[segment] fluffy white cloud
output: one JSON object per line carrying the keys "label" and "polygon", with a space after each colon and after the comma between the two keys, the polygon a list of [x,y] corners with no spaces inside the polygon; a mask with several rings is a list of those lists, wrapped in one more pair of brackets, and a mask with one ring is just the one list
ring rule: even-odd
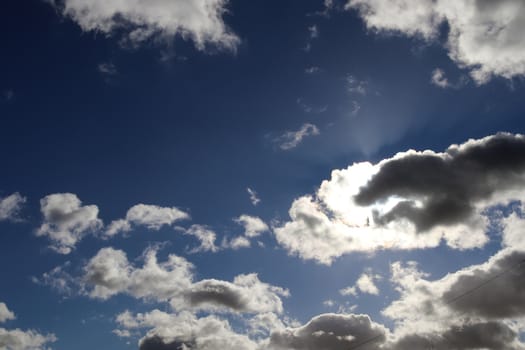
{"label": "fluffy white cloud", "polygon": [[229,0],[157,0],[151,1],[129,0],[125,1],[117,0],[59,0],[55,2],[55,7],[65,16],[73,20],[85,31],[99,32],[109,36],[122,33],[125,39],[134,45],[138,45],[151,38],[158,38],[164,40],[171,40],[178,35],[186,40],[191,40],[199,50],[205,50],[208,45],[230,50],[235,50],[239,42],[238,37],[228,29],[222,18]]}
{"label": "fluffy white cloud", "polygon": [[133,226],[144,226],[151,230],[158,230],[165,225],[172,225],[175,221],[185,220],[190,218],[189,214],[175,207],[161,207],[156,205],[136,204],[127,211],[126,218],[112,221],[106,230],[106,235],[113,236],[121,232],[128,232],[132,230]]}
{"label": "fluffy white cloud", "polygon": [[103,248],[87,264],[84,269],[83,287],[91,298],[107,299],[112,296],[122,293],[138,298],[148,299],[156,301],[169,301],[174,310],[212,310],[216,311],[253,313],[264,312],[274,312],[281,313],[283,308],[280,296],[288,296],[289,292],[282,288],[270,285],[259,280],[257,274],[245,274],[236,276],[232,282],[210,279],[193,282],[193,265],[184,258],[169,254],[167,262],[159,263],[157,259],[157,250],[153,248],[148,249],[144,254],[144,267],[134,267],[128,260],[126,255],[123,251],[110,248]]}
{"label": "fluffy white cloud", "polygon": [[[53,334],[43,335],[33,330],[24,331],[19,329],[15,329],[9,330],[4,328],[0,328],[0,349],[11,350],[42,350],[47,349],[46,344],[56,341],[56,338]],[[14,313],[8,309],[5,303],[0,302],[0,323],[15,319]]]}
{"label": "fluffy white cloud", "polygon": [[14,313],[8,309],[7,305],[5,303],[1,302],[0,303],[0,323],[6,322],[8,320],[13,320],[16,318]]}
{"label": "fluffy white cloud", "polygon": [[314,124],[308,123],[304,123],[299,130],[295,131],[288,131],[273,141],[279,144],[279,147],[283,150],[289,150],[294,148],[298,146],[302,142],[305,137],[319,135],[320,133],[319,129]]}
{"label": "fluffy white cloud", "polygon": [[356,9],[364,20],[368,28],[378,31],[399,33],[409,36],[418,36],[428,40],[433,40],[437,38],[442,24],[447,23],[449,28],[447,42],[445,46],[450,56],[459,66],[469,69],[472,77],[477,83],[485,83],[494,76],[500,76],[508,79],[525,75],[525,38],[522,34],[525,29],[525,4],[520,0],[505,0],[497,1],[475,0],[349,0],[346,5],[346,9]]}
{"label": "fluffy white cloud", "polygon": [[0,221],[7,220],[16,220],[19,212],[20,212],[22,205],[26,202],[26,198],[22,196],[17,192],[3,198],[0,198]]}
{"label": "fluffy white cloud", "polygon": [[0,349],[13,350],[44,350],[48,349],[47,344],[53,342],[57,339],[53,334],[43,335],[33,330],[24,331],[19,329],[8,330],[0,327]]}
{"label": "fluffy white cloud", "polygon": [[262,233],[269,231],[269,227],[263,220],[258,217],[251,216],[247,215],[242,215],[237,218],[233,220],[243,226],[245,230],[244,235],[251,238],[258,237]]}
{"label": "fluffy white cloud", "polygon": [[449,247],[456,249],[468,249],[483,246],[488,240],[485,232],[488,222],[485,211],[492,206],[524,198],[523,187],[525,183],[525,140],[523,136],[503,133],[477,140],[470,140],[461,145],[452,145],[443,153],[428,151],[419,152],[411,150],[374,164],[366,162],[352,165],[346,169],[333,171],[331,180],[324,181],[315,196],[303,196],[294,201],[289,211],[291,220],[274,229],[277,241],[292,254],[296,254],[305,259],[314,259],[321,263],[330,264],[334,258],[353,251],[371,252],[380,249],[416,249],[437,247],[443,239]]}
{"label": "fluffy white cloud", "polygon": [[47,236],[51,241],[51,248],[56,251],[62,254],[68,254],[74,249],[76,244],[87,234],[101,229],[103,225],[101,220],[98,217],[99,208],[95,205],[82,206],[82,203],[76,195],[71,193],[59,193],[49,195],[40,200],[41,211],[44,217],[44,221],[40,227],[36,232],[37,236]]}

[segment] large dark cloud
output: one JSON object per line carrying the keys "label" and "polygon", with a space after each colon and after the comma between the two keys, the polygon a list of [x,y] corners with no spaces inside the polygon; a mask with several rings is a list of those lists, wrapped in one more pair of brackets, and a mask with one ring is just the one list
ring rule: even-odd
{"label": "large dark cloud", "polygon": [[479,140],[472,140],[462,145],[449,147],[445,153],[423,152],[409,152],[383,162],[378,173],[366,184],[354,198],[358,205],[367,206],[395,196],[405,199],[384,214],[375,213],[374,221],[379,224],[386,224],[392,221],[404,218],[413,222],[420,233],[439,225],[452,225],[467,221],[474,214],[477,202],[490,199],[496,192],[519,188],[525,184],[525,140],[523,136],[502,133]]}
{"label": "large dark cloud", "polygon": [[489,263],[459,274],[456,280],[443,294],[442,301],[447,304],[449,308],[469,315],[497,319],[525,316],[525,252],[513,252],[494,257]]}
{"label": "large dark cloud", "polygon": [[440,334],[413,334],[405,336],[398,340],[391,348],[391,350],[425,349],[444,350],[490,349],[491,350],[505,350],[516,349],[513,344],[517,338],[517,333],[504,324],[499,322],[485,322],[451,327]]}
{"label": "large dark cloud", "polygon": [[361,315],[323,314],[313,318],[305,325],[301,327],[279,331],[272,333],[270,339],[270,349],[321,350],[348,350],[358,346],[362,350],[373,350],[380,349],[380,345],[386,341],[387,329],[371,321],[367,315]]}

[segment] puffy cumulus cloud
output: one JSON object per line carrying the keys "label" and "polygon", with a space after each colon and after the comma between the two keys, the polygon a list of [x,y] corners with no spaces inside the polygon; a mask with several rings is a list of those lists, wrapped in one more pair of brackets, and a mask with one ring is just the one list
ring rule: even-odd
{"label": "puffy cumulus cloud", "polygon": [[285,289],[261,282],[256,274],[237,275],[232,282],[210,279],[194,282],[193,265],[184,258],[169,254],[167,261],[159,263],[157,259],[157,250],[153,248],[148,249],[144,254],[144,267],[136,267],[131,264],[123,251],[110,248],[103,248],[84,266],[83,288],[90,297],[104,299],[123,293],[134,297],[158,301],[169,301],[174,310],[199,310],[246,313],[273,312],[281,313],[283,308],[280,296],[288,296],[289,292]]}
{"label": "puffy cumulus cloud", "polygon": [[347,253],[356,251],[369,252],[381,249],[416,249],[436,247],[444,240],[449,247],[456,249],[467,249],[484,246],[488,239],[485,232],[489,221],[485,215],[487,208],[523,198],[523,186],[525,182],[525,138],[521,135],[502,133],[476,140],[470,140],[460,145],[452,145],[444,152],[410,150],[375,164],[366,162],[353,164],[346,169],[332,171],[332,178],[322,183],[315,196],[303,196],[294,201],[289,211],[290,221],[273,228],[277,241],[292,254],[296,254],[305,259],[314,259],[321,263],[330,264],[335,258]]}
{"label": "puffy cumulus cloud", "polygon": [[306,325],[295,328],[287,328],[283,330],[273,332],[268,343],[268,348],[273,350],[284,349],[307,350],[329,349],[332,350],[347,350],[359,346],[360,349],[369,350],[375,350],[382,349],[381,345],[384,343],[389,335],[389,330],[383,326],[374,322],[366,315],[344,314],[322,314],[311,319]]}
{"label": "puffy cumulus cloud", "polygon": [[157,250],[151,247],[144,254],[144,266],[136,269],[128,260],[125,252],[111,248],[103,248],[90,260],[84,268],[85,273],[83,279],[89,289],[88,293],[90,297],[105,299],[120,293],[125,293],[137,298],[144,298],[156,300],[167,300],[174,295],[179,295],[191,285],[193,265],[183,258],[175,255],[169,255],[167,261],[159,263],[157,259]]}
{"label": "puffy cumulus cloud", "polygon": [[380,291],[375,282],[381,279],[381,275],[375,274],[370,270],[367,270],[359,276],[357,280],[355,285],[344,288],[339,291],[340,294],[344,296],[351,296],[349,295],[358,296],[358,290],[363,293],[368,294],[374,295],[378,295]]}
{"label": "puffy cumulus cloud", "polygon": [[[47,349],[46,344],[56,341],[56,337],[52,334],[44,335],[32,330],[25,331],[18,329],[14,329],[10,330],[0,327],[0,349],[11,350],[42,350]],[[0,323],[15,319],[14,313],[8,309],[5,303],[0,302]]]}
{"label": "puffy cumulus cloud", "polygon": [[281,296],[285,297],[289,296],[289,291],[260,281],[256,273],[239,275],[234,278],[233,283],[229,282],[212,279],[202,280],[193,284],[185,293],[182,300],[172,299],[172,306],[176,309],[182,308],[187,304],[194,308],[209,310],[221,310],[225,307],[233,311],[253,313],[268,312],[282,313],[283,311]]}
{"label": "puffy cumulus cloud", "polygon": [[235,222],[243,226],[245,231],[244,235],[251,238],[258,237],[262,233],[269,231],[269,227],[263,220],[258,217],[251,216],[247,215],[242,215],[235,219],[234,220]]}
{"label": "puffy cumulus cloud", "polygon": [[44,350],[49,349],[46,344],[54,342],[58,339],[52,334],[44,335],[37,332],[38,331],[30,330],[25,331],[18,329],[8,330],[0,327],[0,349],[13,350]]}
{"label": "puffy cumulus cloud", "polygon": [[280,149],[285,151],[290,150],[298,146],[306,137],[319,135],[320,133],[319,129],[314,124],[306,123],[301,126],[299,130],[295,131],[288,131],[273,141],[278,144]]}
{"label": "puffy cumulus cloud", "polygon": [[505,0],[497,1],[475,0],[348,0],[345,9],[356,9],[365,22],[367,27],[376,31],[399,33],[409,36],[421,37],[427,40],[436,40],[444,22],[448,25],[447,41],[445,46],[450,56],[460,67],[464,67],[470,70],[470,74],[477,83],[485,83],[494,76],[500,76],[508,79],[525,75],[525,39],[522,34],[525,29],[525,4],[520,0]]}
{"label": "puffy cumulus cloud", "polygon": [[37,236],[47,236],[51,241],[51,248],[56,251],[62,254],[68,254],[74,249],[76,244],[87,234],[101,229],[103,225],[98,216],[99,208],[95,205],[89,205],[83,206],[81,201],[75,194],[69,193],[58,193],[46,196],[40,200],[41,211],[44,217],[44,221],[40,227],[36,232]]}
{"label": "puffy cumulus cloud", "polygon": [[17,192],[6,197],[0,198],[0,221],[9,220],[18,220],[18,215],[21,209],[23,204],[28,200]]}
{"label": "puffy cumulus cloud", "polygon": [[16,318],[14,313],[8,309],[7,305],[5,303],[1,302],[0,303],[0,324],[9,320],[13,320]]}
{"label": "puffy cumulus cloud", "polygon": [[129,1],[111,0],[57,0],[54,5],[62,14],[76,22],[84,31],[99,32],[109,36],[122,33],[125,40],[134,45],[138,45],[151,38],[170,40],[177,36],[181,37],[186,40],[191,40],[199,50],[204,50],[211,45],[215,47],[234,51],[241,40],[227,27],[223,18],[229,0],[163,0],[147,1],[133,0]]}
{"label": "puffy cumulus cloud", "polygon": [[130,330],[149,328],[148,332],[139,342],[139,350],[179,350],[183,349],[206,350],[224,349],[243,350],[253,350],[257,349],[257,344],[246,336],[235,332],[227,321],[212,315],[200,318],[188,312],[182,312],[178,314],[169,314],[158,310],[154,310],[148,313],[133,315],[128,312],[121,314],[117,317],[117,322],[125,329]]}
{"label": "puffy cumulus cloud", "polygon": [[127,211],[126,218],[112,221],[106,230],[106,235],[113,236],[121,232],[128,232],[132,230],[133,226],[144,226],[151,230],[158,230],[165,225],[171,225],[175,222],[188,219],[190,218],[189,214],[175,207],[161,207],[156,205],[136,204]]}

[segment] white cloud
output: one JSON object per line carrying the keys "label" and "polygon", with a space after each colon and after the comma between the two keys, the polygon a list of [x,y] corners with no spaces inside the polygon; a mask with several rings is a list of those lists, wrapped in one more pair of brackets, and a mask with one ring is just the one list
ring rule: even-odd
{"label": "white cloud", "polygon": [[303,196],[294,201],[289,211],[290,221],[273,228],[277,241],[292,254],[298,255],[304,259],[313,259],[328,265],[337,257],[355,251],[370,252],[382,249],[418,249],[436,247],[444,240],[449,247],[456,249],[469,249],[483,246],[489,241],[486,232],[488,221],[484,211],[492,206],[523,198],[523,186],[525,182],[525,139],[522,135],[498,134],[477,140],[470,140],[461,145],[452,145],[444,153],[407,151],[373,165],[367,162],[354,164],[343,170],[333,170],[331,180],[323,181],[315,196]]}
{"label": "white cloud", "polygon": [[201,244],[197,247],[190,250],[190,253],[205,252],[216,252],[219,248],[215,245],[216,237],[216,233],[208,227],[203,225],[199,225],[195,224],[188,229],[184,231],[185,234],[190,235],[195,237],[199,240]]}
{"label": "white cloud", "polygon": [[[11,350],[44,350],[48,349],[45,345],[52,342],[54,342],[58,339],[53,334],[43,335],[33,330],[24,331],[19,329],[14,329],[10,330],[0,327],[0,349]],[[15,316],[13,312],[8,309],[5,303],[0,302],[0,324],[8,320],[14,320]]]}
{"label": "white cloud", "polygon": [[339,293],[343,296],[348,296],[352,295],[353,296],[357,296],[357,288],[354,286],[348,286],[350,287],[346,287],[340,290]]}
{"label": "white cloud", "polygon": [[355,76],[351,75],[346,76],[347,91],[352,94],[366,95],[368,92],[368,82],[363,80],[364,81],[358,80]]}
{"label": "white cloud", "polygon": [[51,241],[51,248],[56,251],[62,254],[68,254],[74,249],[76,244],[87,234],[101,229],[103,225],[101,220],[98,217],[99,208],[95,205],[82,206],[82,203],[76,195],[71,193],[60,193],[49,195],[40,200],[41,211],[44,217],[44,221],[37,231],[37,236],[47,236]]}
{"label": "white cloud", "polygon": [[156,205],[136,204],[127,211],[126,218],[112,221],[106,230],[106,235],[113,236],[121,232],[128,232],[132,230],[133,226],[144,226],[151,230],[158,230],[165,225],[171,225],[176,222],[182,220],[186,220],[190,218],[189,214],[175,207],[161,207]]}
{"label": "white cloud", "polygon": [[258,196],[257,192],[249,187],[247,189],[248,195],[249,193],[250,200],[252,204],[252,205],[257,206],[260,201],[261,201],[259,197]]}
{"label": "white cloud", "polygon": [[33,330],[24,331],[19,329],[8,330],[0,327],[0,349],[13,350],[45,350],[49,349],[46,344],[57,341],[57,339],[53,334],[43,335]]}
{"label": "white cloud", "polygon": [[317,66],[310,66],[312,67],[308,67],[305,69],[305,73],[308,74],[315,74],[321,72],[321,68]]}
{"label": "white cloud", "polygon": [[210,279],[206,279],[194,282],[193,265],[184,258],[169,254],[167,261],[159,263],[157,259],[157,250],[153,248],[148,249],[144,254],[144,264],[141,268],[133,266],[128,260],[126,255],[123,251],[110,248],[103,248],[85,266],[80,289],[90,297],[105,300],[118,294],[127,294],[136,298],[157,301],[169,301],[174,311],[191,310],[209,310],[223,312],[246,313],[274,312],[282,314],[283,308],[280,296],[288,296],[289,292],[285,289],[261,282],[256,274],[243,274],[236,276],[232,282]]}
{"label": "white cloud", "polygon": [[440,68],[436,68],[432,73],[431,82],[435,85],[442,88],[446,88],[450,87],[450,83],[447,78],[444,71]]}
{"label": "white cloud", "polygon": [[525,75],[525,38],[522,34],[525,29],[525,6],[521,0],[482,1],[450,0],[349,0],[345,9],[356,9],[364,20],[368,28],[381,32],[390,32],[419,37],[429,40],[437,40],[441,25],[446,22],[449,28],[447,40],[445,47],[448,51],[450,58],[460,66],[469,70],[472,77],[478,84],[485,83],[495,75],[509,79]]}
{"label": "white cloud", "polygon": [[379,295],[379,290],[375,283],[375,281],[379,280],[381,278],[379,275],[371,273],[372,272],[366,272],[361,275],[358,279],[356,283],[356,287],[363,293],[375,295]]}
{"label": "white cloud", "polygon": [[0,323],[3,323],[9,320],[13,320],[16,318],[14,313],[8,309],[7,305],[5,303],[1,302],[0,303]]}
{"label": "white cloud", "polygon": [[5,197],[0,199],[0,221],[7,220],[18,220],[18,215],[21,209],[23,204],[28,200],[17,192]]}
{"label": "white cloud", "polygon": [[317,25],[313,25],[309,27],[308,28],[308,29],[310,36],[311,39],[314,39],[319,37],[319,29]]}
{"label": "white cloud", "polygon": [[225,240],[222,245],[225,248],[230,248],[236,250],[243,248],[249,248],[251,245],[251,241],[247,238],[243,236],[239,236],[234,238],[229,241]]}
{"label": "white cloud", "polygon": [[205,50],[208,45],[230,50],[235,50],[240,41],[238,37],[228,29],[223,19],[223,15],[227,10],[228,0],[164,0],[148,1],[130,0],[126,1],[114,0],[60,0],[55,7],[65,16],[73,20],[86,32],[99,32],[109,36],[122,34],[125,39],[134,45],[138,45],[151,38],[158,38],[164,40],[172,40],[176,35],[186,40],[191,40],[199,50]]}
{"label": "white cloud", "polygon": [[298,146],[302,142],[305,137],[319,135],[320,133],[319,129],[315,125],[308,123],[304,123],[299,130],[295,131],[289,131],[285,133],[275,140],[279,145],[282,150],[289,150],[294,148]]}
{"label": "white cloud", "polygon": [[250,216],[244,214],[233,220],[237,223],[243,226],[245,231],[244,234],[247,237],[252,238],[260,236],[260,234],[269,231],[269,227],[263,220],[258,217]]}

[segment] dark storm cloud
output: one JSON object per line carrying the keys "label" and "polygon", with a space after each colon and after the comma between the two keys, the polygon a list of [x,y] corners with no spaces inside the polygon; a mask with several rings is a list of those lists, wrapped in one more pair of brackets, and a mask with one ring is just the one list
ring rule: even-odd
{"label": "dark storm cloud", "polygon": [[287,329],[272,333],[270,340],[270,349],[279,349],[314,350],[324,349],[337,350],[347,350],[357,346],[362,350],[373,350],[380,349],[380,345],[383,344],[386,338],[387,330],[383,327],[377,324],[373,323],[367,315],[322,314],[313,318],[305,325],[301,327],[292,329]]}
{"label": "dark storm cloud", "polygon": [[245,311],[247,308],[247,303],[245,299],[245,296],[239,288],[232,284],[224,281],[214,280],[205,280],[194,284],[191,290],[185,295],[191,306],[195,307],[207,304],[215,306],[225,306],[238,311]]}
{"label": "dark storm cloud", "polygon": [[452,327],[440,334],[428,334],[424,335],[416,334],[407,335],[396,342],[391,348],[391,350],[424,349],[447,350],[487,349],[494,350],[504,350],[517,349],[513,345],[517,338],[517,334],[505,324],[498,322],[487,322],[483,323],[470,324]]}
{"label": "dark storm cloud", "polygon": [[450,146],[444,154],[429,152],[409,152],[383,162],[378,173],[360,191],[355,197],[355,201],[358,205],[365,206],[396,196],[406,198],[385,214],[375,213],[374,222],[383,225],[395,220],[404,218],[413,222],[419,232],[424,232],[438,225],[452,225],[467,221],[475,211],[475,206],[478,201],[490,199],[497,191],[519,188],[525,184],[525,141],[524,136],[502,133],[482,139],[468,142],[459,146]]}
{"label": "dark storm cloud", "polygon": [[469,315],[486,317],[492,319],[499,319],[525,316],[525,285],[524,281],[525,275],[525,252],[513,252],[494,259],[487,267],[481,266],[459,274],[456,281],[452,283],[443,295],[442,300],[450,308]]}

